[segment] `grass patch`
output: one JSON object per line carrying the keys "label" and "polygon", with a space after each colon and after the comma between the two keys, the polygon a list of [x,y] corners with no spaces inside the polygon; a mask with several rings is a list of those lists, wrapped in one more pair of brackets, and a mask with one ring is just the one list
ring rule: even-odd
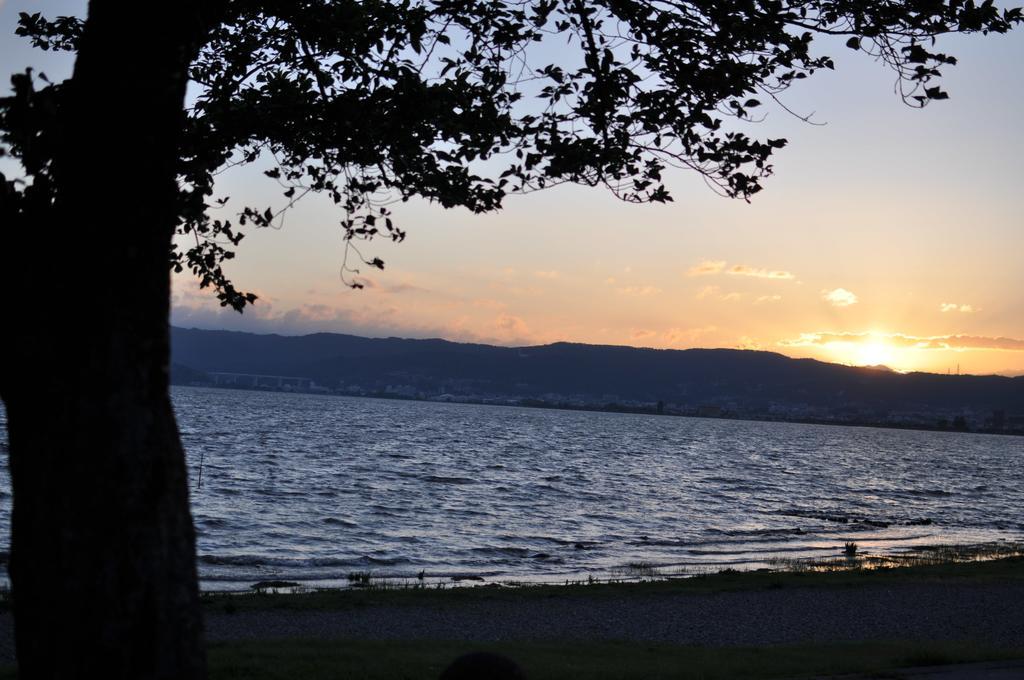
{"label": "grass patch", "polygon": [[530,680],[560,679],[621,680],[671,678],[675,680],[733,678],[747,679],[792,678],[851,673],[870,673],[925,664],[931,665],[1018,658],[1024,655],[1024,649],[996,650],[969,644],[883,642],[772,647],[711,648],[632,643],[515,643],[481,644],[446,642],[295,641],[217,644],[209,647],[210,680],[241,678],[259,680],[359,678],[365,680],[409,680],[437,678],[443,668],[455,658],[470,651],[491,651],[510,657],[520,665]]}
{"label": "grass patch", "polygon": [[628,580],[639,580],[661,578],[665,578],[666,574],[661,571],[657,566],[651,563],[642,561],[630,562],[623,566],[612,570],[613,578]]}
{"label": "grass patch", "polygon": [[845,542],[842,557],[825,559],[792,559],[780,558],[769,561],[776,570],[798,572],[859,571],[877,569],[888,569],[910,567],[933,566],[993,561],[1024,556],[1024,543],[1014,542],[985,543],[981,544],[920,546],[906,552],[887,555],[873,555],[861,553],[856,542]]}

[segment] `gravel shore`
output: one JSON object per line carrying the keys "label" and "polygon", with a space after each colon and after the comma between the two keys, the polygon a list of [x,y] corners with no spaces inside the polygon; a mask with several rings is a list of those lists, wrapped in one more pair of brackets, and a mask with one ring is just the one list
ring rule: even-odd
{"label": "gravel shore", "polygon": [[[704,594],[686,593],[591,595],[579,590],[550,597],[505,597],[404,604],[374,604],[337,611],[277,610],[206,614],[207,640],[215,641],[294,638],[399,640],[422,639],[485,641],[520,640],[625,640],[711,646],[774,645],[820,642],[883,640],[944,641],[969,640],[1002,647],[1024,647],[1024,583],[926,583],[839,588],[796,588]],[[13,639],[10,613],[0,614],[0,665],[13,664]]]}
{"label": "gravel shore", "polygon": [[715,646],[726,646],[893,639],[918,640],[976,640],[999,646],[1024,646],[1024,583],[1006,584],[904,584],[898,587],[866,587],[839,589],[801,588],[709,594],[651,594],[589,597],[577,593],[560,597],[465,602],[439,606],[370,606],[351,611],[267,611],[212,615],[207,618],[207,637],[211,640],[265,639],[296,637],[371,639],[526,640],[628,640]]}

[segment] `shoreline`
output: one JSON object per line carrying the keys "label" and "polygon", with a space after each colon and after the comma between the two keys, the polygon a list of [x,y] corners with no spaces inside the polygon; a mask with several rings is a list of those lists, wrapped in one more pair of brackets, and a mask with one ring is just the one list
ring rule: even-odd
{"label": "shoreline", "polygon": [[[633,562],[601,572],[591,570],[550,576],[493,578],[490,574],[473,572],[439,572],[375,573],[372,568],[362,568],[320,579],[304,579],[269,573],[255,579],[241,579],[200,581],[202,596],[229,595],[236,596],[256,592],[298,593],[360,590],[367,591],[403,590],[448,590],[485,587],[511,589],[611,584],[625,585],[649,582],[679,582],[728,574],[748,575],[762,573],[779,574],[814,572],[849,573],[987,562],[1016,557],[1024,558],[1024,542],[1007,540],[972,544],[932,544],[892,553],[859,552],[856,542],[851,541],[846,544],[853,553],[843,554],[841,545],[833,555],[808,558],[775,557],[744,562],[714,563],[691,565]],[[230,587],[217,587],[213,584],[231,584]]]}
{"label": "shoreline", "polygon": [[541,400],[527,398],[510,403],[502,401],[475,399],[449,399],[445,400],[421,398],[383,393],[343,394],[328,392],[265,389],[208,384],[172,383],[172,387],[178,387],[267,393],[296,394],[330,397],[402,401],[442,404],[455,404],[483,406],[583,412],[609,413],[748,422],[761,422],[916,431],[1009,436],[1024,436],[1024,430],[966,429],[918,424],[908,424],[868,421],[845,421],[809,418],[781,418],[765,416],[724,414],[716,416],[677,412],[659,412],[656,407],[636,407],[625,405],[578,405],[545,402]]}
{"label": "shoreline", "polygon": [[269,581],[247,591],[204,591],[200,596],[207,608],[223,604],[234,611],[268,609],[298,610],[344,608],[372,603],[464,601],[500,598],[508,601],[581,596],[685,594],[709,594],[731,592],[776,590],[788,588],[816,589],[853,588],[866,586],[893,587],[915,583],[956,583],[960,584],[1019,583],[1024,587],[1024,555],[1017,552],[1011,556],[975,558],[893,566],[838,568],[820,564],[807,569],[762,569],[747,571],[727,569],[712,573],[676,577],[597,580],[571,580],[565,583],[531,583],[469,582],[461,584],[406,584],[368,583],[361,587],[329,588],[309,588],[295,582]]}

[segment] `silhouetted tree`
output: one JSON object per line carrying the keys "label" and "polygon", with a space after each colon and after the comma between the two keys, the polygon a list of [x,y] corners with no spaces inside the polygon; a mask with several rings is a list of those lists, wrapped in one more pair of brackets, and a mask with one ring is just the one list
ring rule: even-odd
{"label": "silhouetted tree", "polygon": [[[934,50],[934,37],[951,32],[1004,32],[1022,20],[1020,12],[970,0],[673,2],[668,0],[406,0],[204,1],[130,4],[93,0],[86,20],[22,14],[18,31],[41,48],[75,52],[74,75],[57,84],[28,72],[13,76],[13,94],[0,102],[0,149],[21,165],[16,176],[0,176],[1,282],[7,298],[0,390],[7,408],[14,502],[11,562],[19,666],[25,677],[96,675],[107,678],[202,677],[205,667],[184,459],[168,395],[169,270],[191,269],[224,303],[240,310],[255,297],[235,288],[220,268],[242,236],[239,227],[272,225],[286,208],[310,192],[327,194],[337,204],[348,243],[378,235],[402,240],[380,195],[416,196],[482,213],[500,208],[504,196],[566,182],[605,186],[626,202],[669,201],[661,176],[667,166],[693,169],[726,196],[750,199],[771,171],[770,156],[785,140],[748,137],[746,123],[790,84],[834,63],[810,50],[816,36],[832,35],[894,68],[905,100],[916,107],[946,96],[934,81],[955,58]],[[283,184],[280,207],[236,206],[233,219],[213,218],[215,175],[231,165],[257,163]]]}

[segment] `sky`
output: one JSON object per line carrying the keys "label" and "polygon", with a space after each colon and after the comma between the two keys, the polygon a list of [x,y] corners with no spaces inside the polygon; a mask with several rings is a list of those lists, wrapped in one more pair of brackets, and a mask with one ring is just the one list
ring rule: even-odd
{"label": "sky", "polygon": [[[665,178],[675,201],[666,205],[627,205],[600,189],[566,186],[507,199],[502,212],[481,216],[415,201],[392,206],[396,222],[408,233],[402,244],[373,241],[363,247],[365,255],[382,257],[387,269],[362,272],[363,291],[348,289],[338,276],[344,254],[338,215],[328,200],[306,199],[290,212],[282,229],[249,230],[228,270],[236,285],[259,294],[259,301],[242,315],[223,309],[186,274],[173,277],[172,322],[179,326],[296,334],[325,331],[371,336],[432,337],[507,345],[527,345],[563,341],[665,348],[714,347],[758,349],[855,365],[884,365],[903,371],[1024,374],[1024,228],[1020,197],[1024,171],[1024,29],[1005,36],[954,36],[939,44],[961,62],[944,70],[943,85],[951,99],[911,110],[893,92],[893,73],[863,54],[829,44],[837,70],[817,74],[786,93],[786,105],[820,124],[806,124],[777,107],[747,132],[762,137],[786,136],[790,144],[775,155],[775,174],[750,204],[715,195],[695,173],[671,172]],[[0,62],[9,73],[34,65],[56,79],[70,73],[69,58],[36,52],[12,33],[18,12],[83,13],[84,2],[0,2]],[[273,205],[280,190],[258,167],[225,173],[216,193]]]}

